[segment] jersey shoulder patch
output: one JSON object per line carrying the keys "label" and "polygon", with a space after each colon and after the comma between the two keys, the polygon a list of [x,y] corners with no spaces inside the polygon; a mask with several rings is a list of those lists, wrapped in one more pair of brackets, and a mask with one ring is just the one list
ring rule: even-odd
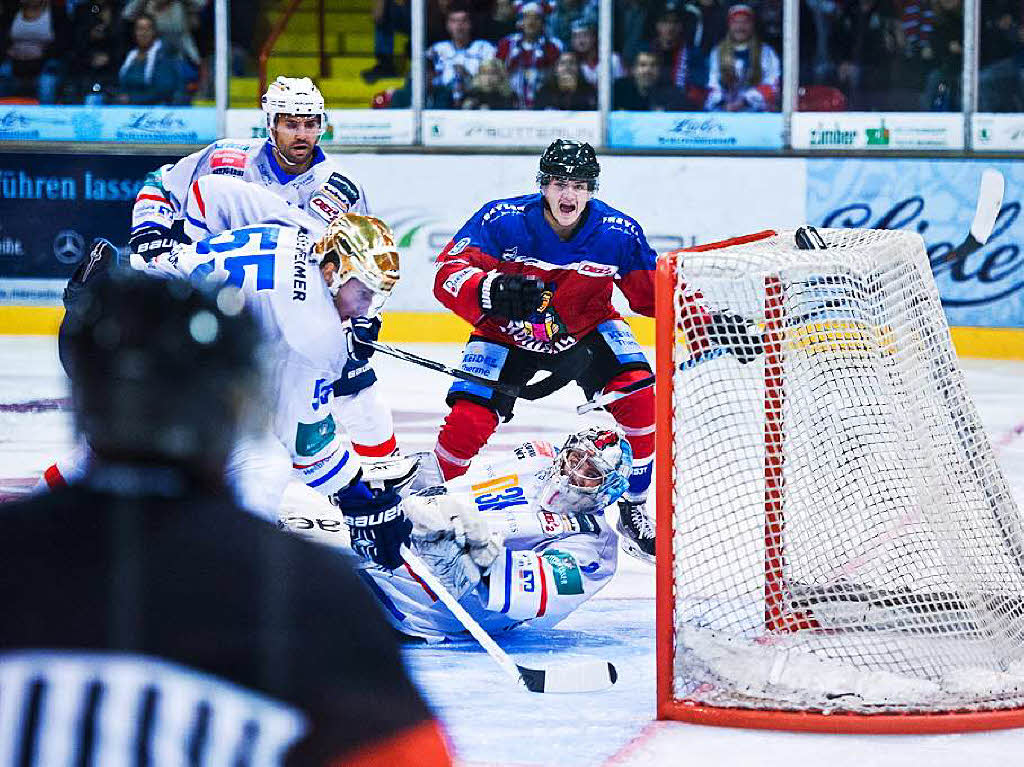
{"label": "jersey shoulder patch", "polygon": [[237,146],[216,146],[210,156],[210,172],[214,174],[238,176],[242,176],[248,160],[248,155],[244,148]]}
{"label": "jersey shoulder patch", "polygon": [[334,205],[339,206],[342,212],[346,212],[358,203],[361,196],[357,184],[340,172],[332,172],[317,194],[324,199],[333,201]]}

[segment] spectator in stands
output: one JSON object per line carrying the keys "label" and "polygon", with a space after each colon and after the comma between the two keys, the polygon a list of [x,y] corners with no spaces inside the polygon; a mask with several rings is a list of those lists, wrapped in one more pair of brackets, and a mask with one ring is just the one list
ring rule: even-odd
{"label": "spectator in stands", "polygon": [[799,81],[801,85],[832,85],[835,81],[835,65],[830,38],[835,26],[838,7],[836,0],[801,0],[799,40],[800,68]]}
{"label": "spectator in stands", "polygon": [[[597,26],[596,22],[581,18],[572,25],[570,41],[570,48],[578,58],[583,76],[590,85],[597,86],[599,67],[599,59]],[[622,77],[625,73],[618,53],[612,52],[611,71],[612,80]]]}
{"label": "spectator in stands", "polygon": [[899,49],[895,32],[897,21],[889,4],[880,0],[850,0],[840,10],[831,39],[835,47],[835,53],[838,63],[837,76],[839,84],[846,94],[850,111],[868,111],[885,110],[900,103],[900,96],[892,90],[894,69]]}
{"label": "spectator in stands", "polygon": [[156,21],[144,12],[136,17],[133,30],[136,47],[129,51],[119,71],[119,83],[116,103],[129,104],[170,105],[174,103],[180,89],[180,73],[177,55],[167,50],[156,34]]}
{"label": "spectator in stands", "polygon": [[374,53],[376,62],[374,66],[361,72],[361,76],[364,81],[372,84],[383,78],[396,77],[400,74],[395,62],[394,51],[394,35],[399,31],[409,33],[411,26],[411,12],[409,0],[374,0],[373,10],[374,34]]}
{"label": "spectator in stands", "polygon": [[487,110],[507,110],[519,108],[503,63],[497,57],[481,62],[476,76],[473,80],[462,102],[462,109]]}
{"label": "spectator in stands", "polygon": [[498,42],[504,37],[517,32],[517,11],[512,0],[494,0],[491,12],[485,15],[479,29],[479,37],[494,43]]}
{"label": "spectator in stands", "polygon": [[778,52],[782,50],[784,25],[783,16],[783,0],[755,0],[751,5],[755,8],[757,19],[757,33],[760,40]]}
{"label": "spectator in stands", "polygon": [[123,58],[121,39],[121,21],[115,0],[97,0],[76,6],[73,18],[73,38],[72,65],[67,84],[68,101],[97,105],[105,103],[116,88],[119,68]]}
{"label": "spectator in stands", "polygon": [[513,89],[522,108],[533,109],[537,93],[562,52],[561,44],[544,33],[544,10],[539,2],[527,2],[521,7],[519,14],[521,31],[505,37],[499,42],[497,56],[505,64]]}
{"label": "spectator in stands", "polygon": [[134,21],[143,13],[148,14],[155,22],[157,35],[165,49],[165,54],[173,54],[177,56],[182,78],[186,83],[194,83],[198,80],[201,57],[193,34],[198,26],[198,15],[209,0],[127,0],[124,7],[123,15],[126,20]]}
{"label": "spectator in stands", "polygon": [[558,40],[567,49],[570,44],[570,39],[574,25],[580,22],[590,22],[596,30],[598,19],[598,5],[597,0],[557,0],[547,19],[547,31],[550,36]]}
{"label": "spectator in stands", "polygon": [[647,0],[614,0],[613,11],[613,47],[621,53],[622,58],[626,61],[633,61],[638,51],[648,49],[648,37],[649,5]]}
{"label": "spectator in stands", "polygon": [[751,5],[737,4],[729,8],[727,36],[712,52],[709,62],[708,93],[704,108],[710,111],[748,112],[776,110],[781,78],[781,62],[773,49],[760,41],[755,32],[755,18]]}
{"label": "spectator in stands", "polygon": [[982,5],[980,17],[980,37],[978,89],[978,107],[980,112],[1024,112],[1024,34],[1021,25],[1021,3],[1017,0],[987,0]]}
{"label": "spectator in stands", "polygon": [[[474,30],[482,29],[491,13],[493,0],[426,0],[426,43],[427,47],[448,38],[448,34],[446,26],[448,12],[453,5],[463,5],[469,12],[472,25]],[[514,8],[519,7],[514,3]]]}
{"label": "spectator in stands", "polygon": [[693,0],[682,7],[685,12],[682,18],[683,26],[683,43],[687,50],[688,69],[687,80],[701,88],[706,88],[709,75],[709,61],[711,52],[715,46],[725,38],[727,30],[727,10],[722,0]]}
{"label": "spectator in stands", "polygon": [[70,47],[72,32],[63,0],[20,0],[20,3],[5,3],[0,16],[0,52],[2,59],[0,66],[0,96],[34,97],[42,104],[56,103],[57,94],[65,69],[65,56]]}
{"label": "spectator in stands", "polygon": [[595,87],[586,80],[582,73],[579,60],[575,53],[567,51],[562,53],[557,62],[553,74],[542,87],[538,93],[534,109],[548,109],[572,111],[597,110],[597,95]]}
{"label": "spectator in stands", "polygon": [[960,107],[960,89],[963,65],[963,10],[961,0],[935,0],[933,10],[935,14],[933,32],[931,38],[930,53],[926,58],[931,64],[920,103],[921,110],[940,111],[958,111]]}
{"label": "spectator in stands", "polygon": [[682,92],[672,84],[659,83],[658,58],[651,52],[642,50],[635,55],[629,76],[615,80],[613,92],[613,109],[632,111],[682,111],[687,109],[688,105]]}
{"label": "spectator in stands", "polygon": [[658,58],[659,83],[684,88],[688,78],[689,54],[683,35],[682,12],[676,3],[669,1],[663,6],[655,18],[654,27],[655,33],[649,49]]}
{"label": "spectator in stands", "polygon": [[493,58],[496,52],[496,47],[486,40],[473,40],[471,20],[467,6],[459,4],[452,4],[449,9],[447,17],[447,28],[450,39],[434,43],[426,52],[427,61],[430,66],[429,81],[431,89],[441,85],[449,90],[456,108],[460,106],[463,97],[482,61]]}

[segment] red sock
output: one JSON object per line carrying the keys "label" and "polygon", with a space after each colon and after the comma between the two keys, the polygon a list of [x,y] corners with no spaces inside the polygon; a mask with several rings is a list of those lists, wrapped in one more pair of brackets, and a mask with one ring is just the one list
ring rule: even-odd
{"label": "red sock", "polygon": [[[623,430],[633,452],[633,471],[629,483],[629,496],[633,499],[641,499],[645,497],[651,482],[651,463],[654,451],[655,437],[655,403],[653,387],[648,387],[607,405],[607,410]],[[648,377],[650,373],[643,370],[634,370],[625,372],[614,378],[605,386],[604,391],[611,391],[622,388],[634,381]]]}
{"label": "red sock", "polygon": [[457,399],[442,427],[434,451],[440,465],[445,481],[465,474],[468,470],[472,459],[486,443],[497,427],[499,418],[494,411],[472,401]]}

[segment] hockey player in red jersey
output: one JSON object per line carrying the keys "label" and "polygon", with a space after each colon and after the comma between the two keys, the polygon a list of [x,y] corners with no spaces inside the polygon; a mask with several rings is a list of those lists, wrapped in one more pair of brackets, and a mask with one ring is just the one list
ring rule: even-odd
{"label": "hockey player in red jersey", "polygon": [[[616,284],[639,315],[654,316],[653,281],[656,255],[636,220],[593,197],[601,168],[590,144],[558,139],[541,156],[537,178],[541,192],[488,202],[464,225],[439,255],[433,292],[440,302],[474,326],[464,353],[462,368],[488,379],[523,385],[538,371],[573,365],[574,378],[588,398],[598,393],[617,389],[650,375],[652,370],[626,322],[611,305],[612,287]],[[654,397],[651,388],[609,404],[607,408],[627,437],[635,457],[627,491],[617,504],[624,551],[652,561],[656,536],[645,511],[654,445]],[[446,398],[450,408],[434,449],[446,480],[462,475],[498,426],[499,419],[512,419],[514,399],[478,384],[457,381]]]}

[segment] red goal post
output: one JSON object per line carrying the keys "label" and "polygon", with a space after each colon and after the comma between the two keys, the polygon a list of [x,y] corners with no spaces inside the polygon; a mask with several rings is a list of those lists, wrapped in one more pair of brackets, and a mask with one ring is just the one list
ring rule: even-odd
{"label": "red goal post", "polygon": [[[791,232],[768,231],[669,253],[659,258],[656,275],[656,471],[657,583],[656,638],[658,717],[721,726],[849,733],[943,733],[1024,726],[1024,648],[1024,598],[1020,518],[961,380],[921,237],[904,232],[824,231],[832,251],[794,251]],[[710,462],[678,464],[695,433],[682,427],[685,387],[727,388],[726,396],[702,401],[715,417],[693,423],[714,424],[744,461],[730,464],[745,483],[736,491],[747,499],[744,521],[729,528],[730,495],[723,491],[711,505],[687,504],[702,494],[677,485],[677,477],[703,472]],[[685,302],[703,302],[702,265],[715,263],[709,253],[725,264],[708,286],[724,310],[757,321],[765,353],[747,366],[726,355],[686,368]],[[955,476],[966,507],[957,499],[948,507],[949,524],[935,518],[913,491],[932,482],[928,459]],[[921,473],[916,483],[903,483],[871,463],[900,445],[902,436],[924,438],[919,457],[899,467]],[[837,483],[803,504],[815,472],[800,473],[800,463],[820,450],[823,465],[848,437],[855,444],[838,469],[821,479]],[[981,556],[988,580],[935,563],[958,543],[941,539],[962,522],[970,556]],[[903,434],[886,421],[916,399],[923,401],[914,434]],[[815,431],[826,394],[851,418]],[[748,583],[718,587],[714,567],[744,569]],[[716,527],[721,536],[691,534],[683,551],[676,526]],[[842,311],[805,321],[804,308],[841,302]],[[815,506],[834,500],[847,503],[830,510],[826,524],[810,520]],[[869,500],[852,476],[881,475]],[[737,274],[756,290],[732,297],[728,283]],[[834,531],[839,542],[823,541],[821,557],[810,557],[805,549]],[[691,599],[687,571],[698,569],[706,576]],[[745,542],[731,550],[727,536],[736,529]],[[710,453],[719,446],[712,434],[699,436]],[[814,381],[806,392],[793,379],[798,376]],[[716,485],[728,474],[710,472],[707,481]],[[739,604],[739,628],[726,611]],[[687,297],[680,301],[681,282],[691,280]],[[801,429],[800,446],[788,429]],[[864,391],[873,381],[885,392]],[[730,431],[730,418],[745,427]],[[680,264],[698,262],[692,273]],[[905,572],[897,557],[906,551]],[[938,490],[926,500],[944,500]]]}

